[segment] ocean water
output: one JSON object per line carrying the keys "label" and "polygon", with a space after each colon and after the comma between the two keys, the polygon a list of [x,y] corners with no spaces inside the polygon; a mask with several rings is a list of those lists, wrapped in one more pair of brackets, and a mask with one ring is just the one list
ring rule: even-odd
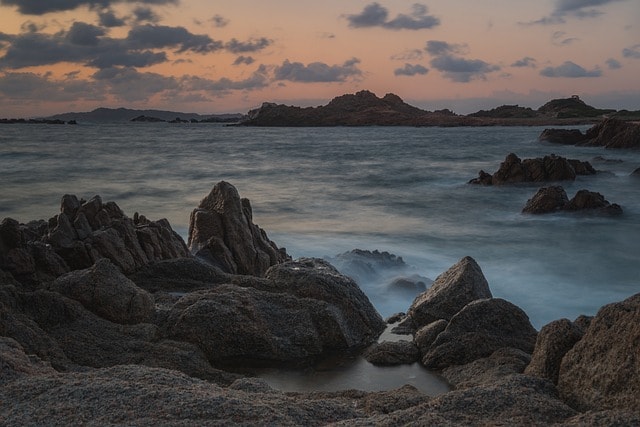
{"label": "ocean water", "polygon": [[[55,216],[62,195],[68,193],[87,199],[96,194],[115,202],[130,216],[136,211],[152,219],[167,218],[185,240],[190,212],[220,179],[234,184],[242,196],[251,199],[255,222],[267,231],[269,237],[295,257],[310,256],[331,257],[354,248],[387,251],[403,258],[412,273],[433,279],[464,256],[471,256],[479,263],[495,296],[507,299],[524,309],[537,329],[555,319],[595,313],[600,306],[640,292],[640,179],[629,176],[640,164],[640,151],[551,145],[537,141],[542,127],[433,128],[249,128],[202,124],[85,124],[73,125],[5,125],[0,128],[0,218],[12,217],[22,222]],[[570,197],[583,188],[602,193],[610,201],[621,205],[625,213],[620,217],[556,214],[536,217],[519,213],[540,185],[485,187],[466,184],[481,168],[492,174],[510,151],[523,158],[556,154],[589,161],[602,173],[562,184]],[[385,283],[373,281],[359,284],[383,316],[407,310],[414,296],[387,288]]]}

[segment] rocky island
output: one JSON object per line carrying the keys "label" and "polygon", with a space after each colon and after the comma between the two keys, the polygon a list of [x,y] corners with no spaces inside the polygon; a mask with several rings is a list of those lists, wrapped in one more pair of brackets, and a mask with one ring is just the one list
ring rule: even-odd
{"label": "rocky island", "polygon": [[[137,212],[130,218],[113,202],[105,202],[98,196],[86,201],[71,195],[63,196],[59,213],[50,219],[23,223],[6,217],[0,224],[0,425],[126,424],[131,425],[408,425],[640,425],[640,405],[640,294],[602,308],[594,318],[560,319],[536,331],[523,310],[508,301],[494,297],[480,267],[472,257],[464,257],[418,294],[405,314],[394,315],[387,326],[355,282],[324,260],[307,258],[292,260],[284,248],[279,248],[253,220],[251,205],[230,183],[219,182],[192,213],[187,244],[165,220],[151,220]],[[273,388],[246,369],[267,366],[309,367],[330,355],[362,354],[374,364],[418,363],[444,376],[453,390],[433,397],[409,385],[386,391],[283,392]],[[401,340],[378,341],[384,328],[394,328]],[[403,261],[387,253],[366,253],[384,261],[399,265]]]}

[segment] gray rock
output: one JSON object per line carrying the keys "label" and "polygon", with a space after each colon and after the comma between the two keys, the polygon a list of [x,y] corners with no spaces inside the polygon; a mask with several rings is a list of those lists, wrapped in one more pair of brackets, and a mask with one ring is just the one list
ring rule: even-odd
{"label": "gray rock", "polygon": [[544,214],[562,211],[569,212],[581,212],[608,215],[618,215],[622,214],[622,208],[617,204],[611,204],[599,193],[586,190],[579,190],[573,198],[569,200],[564,189],[560,186],[541,187],[532,198],[528,200],[522,212],[532,214]]}
{"label": "gray rock", "polygon": [[537,333],[531,324],[527,316],[521,309],[509,302],[502,299],[493,298],[473,301],[466,306],[452,318],[447,327],[437,338],[423,358],[423,364],[430,369],[443,369],[449,366],[466,364],[480,358],[487,357],[500,348],[507,347],[515,348],[531,354],[534,348]]}
{"label": "gray rock", "polygon": [[413,342],[401,340],[402,341],[386,341],[374,344],[365,351],[363,355],[367,361],[375,365],[390,366],[404,364],[411,364],[417,362],[419,359],[419,350]]}
{"label": "gray rock", "polygon": [[51,285],[49,289],[78,301],[86,308],[99,316],[116,323],[131,324],[149,321],[153,317],[154,311],[153,297],[146,291],[138,287],[120,272],[121,271],[107,259],[101,259],[93,266],[88,269],[71,272],[58,278]]}
{"label": "gray rock", "polygon": [[150,263],[139,269],[129,277],[136,285],[150,292],[164,291],[167,292],[189,292],[195,290],[207,289],[212,287],[217,284],[226,283],[231,283],[233,279],[231,275],[224,273],[219,269],[197,258],[177,258]]}
{"label": "gray rock", "polygon": [[640,340],[640,293],[623,301],[607,305],[601,308],[590,324],[583,337],[562,359],[558,381],[558,388],[562,397],[571,405],[581,410],[601,410],[616,409],[637,411],[640,406],[640,357],[638,351]]}
{"label": "gray rock", "polygon": [[586,141],[586,136],[578,129],[567,129],[547,128],[539,135],[539,140],[554,143],[570,145],[575,145],[582,142]]}
{"label": "gray rock", "polygon": [[635,148],[640,147],[640,125],[635,122],[630,122],[609,118],[596,125],[586,131],[586,141],[580,145],[599,146],[603,146],[606,148]]}
{"label": "gray rock", "polygon": [[211,191],[191,214],[189,229],[188,246],[192,253],[207,260],[227,273],[262,276],[269,267],[291,259],[284,249],[280,249],[269,239],[264,231],[252,222],[252,209],[248,199],[241,199],[235,187],[221,180]]}
{"label": "gray rock", "polygon": [[431,347],[434,342],[439,334],[445,330],[448,323],[445,319],[441,319],[424,326],[417,330],[414,336],[414,341],[420,351],[420,354],[424,356]]}
{"label": "gray rock", "polygon": [[561,361],[565,354],[582,338],[584,331],[567,319],[561,319],[552,322],[544,326],[538,334],[534,351],[531,360],[525,371],[526,374],[548,379],[557,385]]}
{"label": "gray rock", "polygon": [[562,186],[552,186],[540,188],[532,198],[527,201],[525,206],[522,211],[523,213],[534,214],[542,214],[561,211],[565,208],[569,201],[566,192]]}
{"label": "gray rock", "polygon": [[492,297],[488,284],[480,268],[474,259],[470,257],[464,257],[453,266],[436,278],[431,287],[415,299],[408,311],[409,315],[418,329],[435,321],[442,319],[449,320],[468,303],[473,301]]}

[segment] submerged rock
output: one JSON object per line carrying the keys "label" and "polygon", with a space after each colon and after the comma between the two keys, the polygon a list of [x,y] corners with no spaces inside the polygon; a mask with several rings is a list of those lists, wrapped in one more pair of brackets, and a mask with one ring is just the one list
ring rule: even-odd
{"label": "submerged rock", "polygon": [[252,209],[248,199],[241,199],[235,187],[227,182],[221,181],[213,187],[211,191],[191,214],[189,229],[188,246],[193,254],[204,259],[228,273],[261,276],[272,266],[291,259],[284,249],[278,248],[275,243],[269,240],[264,230],[259,227],[252,222]]}

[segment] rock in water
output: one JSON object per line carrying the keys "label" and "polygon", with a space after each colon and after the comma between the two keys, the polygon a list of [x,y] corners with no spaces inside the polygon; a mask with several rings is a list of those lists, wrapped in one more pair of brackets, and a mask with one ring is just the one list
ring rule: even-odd
{"label": "rock in water", "polygon": [[617,204],[608,202],[600,193],[583,190],[579,190],[573,198],[569,200],[563,187],[559,186],[542,187],[538,191],[532,198],[528,200],[522,212],[530,214],[544,214],[562,211],[591,213],[605,215],[618,215],[622,214],[622,208]]}
{"label": "rock in water", "polygon": [[448,270],[439,276],[428,290],[417,297],[409,309],[408,314],[417,329],[441,319],[449,320],[466,305],[474,300],[491,298],[492,295],[487,282],[479,266],[473,258],[466,256]]}
{"label": "rock in water", "polygon": [[619,409],[637,411],[640,405],[640,293],[621,302],[610,304],[601,308],[587,329],[584,336],[562,359],[558,381],[558,387],[561,397],[579,410],[598,410]]}
{"label": "rock in water", "polygon": [[227,273],[259,276],[263,276],[269,267],[291,259],[284,249],[278,248],[275,243],[269,240],[264,230],[259,227],[252,222],[252,209],[248,199],[241,199],[235,187],[227,182],[221,181],[213,187],[211,191],[191,214],[188,241],[188,246],[192,253],[207,260]]}

